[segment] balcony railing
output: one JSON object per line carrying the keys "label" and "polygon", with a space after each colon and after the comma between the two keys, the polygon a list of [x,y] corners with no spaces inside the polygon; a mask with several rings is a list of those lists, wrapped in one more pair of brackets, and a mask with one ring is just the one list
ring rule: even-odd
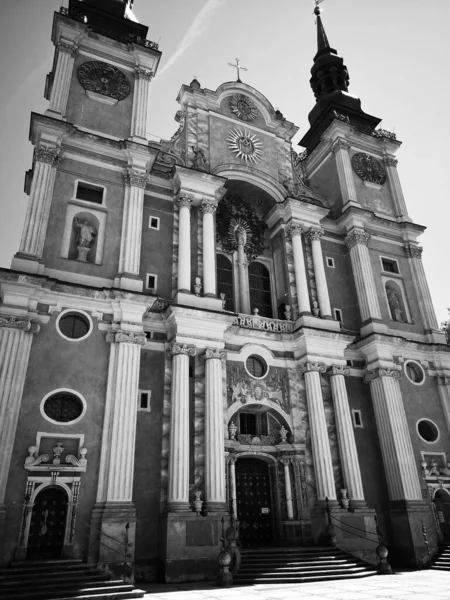
{"label": "balcony railing", "polygon": [[294,328],[294,323],[290,321],[286,321],[267,318],[255,315],[248,315],[240,314],[233,320],[233,324],[243,328],[278,333],[292,333]]}

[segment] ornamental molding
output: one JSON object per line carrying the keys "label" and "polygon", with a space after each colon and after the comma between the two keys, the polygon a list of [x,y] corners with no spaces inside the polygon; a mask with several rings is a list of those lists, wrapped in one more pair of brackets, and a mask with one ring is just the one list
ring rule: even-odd
{"label": "ornamental molding", "polygon": [[71,57],[75,57],[77,56],[79,51],[77,45],[62,40],[58,42],[56,46],[59,52],[64,52],[70,54]]}
{"label": "ornamental molding", "polygon": [[298,223],[293,223],[288,227],[287,232],[288,236],[293,237],[297,235],[301,236],[303,232],[303,230],[302,226]]}
{"label": "ornamental molding", "polygon": [[39,333],[40,329],[40,324],[32,321],[27,318],[23,319],[15,317],[6,317],[0,316],[0,328],[5,328],[14,329],[22,331],[26,333]]}
{"label": "ornamental molding", "polygon": [[320,241],[323,234],[323,230],[321,228],[317,228],[311,227],[307,234],[307,238],[308,238],[310,242],[315,241]]}
{"label": "ornamental molding", "polygon": [[204,199],[200,208],[201,211],[205,214],[213,214],[216,212],[218,205],[218,201],[216,200],[208,199]]}
{"label": "ornamental molding", "polygon": [[345,239],[347,246],[350,250],[357,245],[361,245],[368,246],[369,241],[371,237],[369,233],[362,229],[353,229],[347,236]]}
{"label": "ornamental molding", "polygon": [[323,363],[322,363],[305,362],[299,366],[299,370],[301,374],[305,375],[312,372],[325,373],[327,369],[327,366]]}
{"label": "ornamental molding", "polygon": [[397,140],[396,134],[392,132],[390,132],[384,129],[379,129],[372,132],[372,136],[378,138],[386,138],[395,141]]}
{"label": "ornamental molding", "polygon": [[333,365],[330,372],[330,377],[341,375],[342,376],[349,376],[350,374],[350,369],[347,367],[343,366],[339,366]]}
{"label": "ornamental molding", "polygon": [[414,258],[421,259],[422,257],[423,248],[420,246],[408,242],[404,244],[404,247],[407,258]]}
{"label": "ornamental molding", "polygon": [[151,70],[146,69],[140,66],[137,66],[134,70],[134,74],[136,79],[144,79],[150,82],[152,79],[154,75],[153,71]]}
{"label": "ornamental molding", "polygon": [[397,167],[398,163],[398,160],[391,156],[385,156],[384,158],[384,162],[386,166],[388,166]]}
{"label": "ornamental molding", "polygon": [[179,192],[176,198],[177,201],[180,208],[186,207],[185,208],[191,209],[193,201],[194,201],[194,195],[183,192]]}
{"label": "ornamental molding", "polygon": [[144,190],[148,181],[148,175],[131,168],[128,168],[124,176],[126,184],[133,187],[137,187]]}
{"label": "ornamental molding", "polygon": [[196,352],[196,347],[192,345],[173,343],[170,349],[172,355],[174,356],[176,355],[195,356]]}
{"label": "ornamental molding", "polygon": [[234,94],[230,99],[229,105],[231,110],[235,116],[243,121],[250,122],[257,118],[259,112],[254,103],[251,99],[246,96],[242,94]]}
{"label": "ornamental molding", "polygon": [[399,371],[394,369],[386,368],[376,368],[376,369],[368,371],[364,377],[364,383],[369,383],[378,378],[383,377],[390,377],[394,379],[400,379],[401,376]]}
{"label": "ornamental molding", "polygon": [[50,148],[40,145],[35,147],[33,157],[35,161],[41,162],[55,166],[62,160],[63,156],[62,156],[60,148]]}
{"label": "ornamental molding", "polygon": [[206,361],[207,360],[216,359],[222,361],[222,360],[226,360],[227,356],[227,352],[214,348],[207,348],[204,356]]}
{"label": "ornamental molding", "polygon": [[110,64],[99,61],[90,61],[82,63],[77,71],[77,75],[79,82],[86,91],[95,93],[121,101],[128,97],[131,91],[131,85],[126,75],[116,67]]}
{"label": "ornamental molding", "polygon": [[339,150],[345,150],[349,151],[351,147],[350,143],[343,139],[337,139],[332,145],[332,151],[335,155]]}
{"label": "ornamental molding", "polygon": [[232,153],[234,153],[236,158],[238,158],[247,165],[253,165],[262,159],[262,144],[257,136],[249,131],[236,128],[230,131],[227,138],[228,146]]}
{"label": "ornamental molding", "polygon": [[126,331],[110,332],[106,334],[106,341],[109,343],[127,343],[139,345],[144,346],[146,342],[146,338],[145,333],[132,332]]}
{"label": "ornamental molding", "polygon": [[383,186],[386,181],[386,171],[382,162],[370,155],[365,153],[360,152],[353,155],[351,159],[351,162],[353,169],[360,178],[365,181]]}

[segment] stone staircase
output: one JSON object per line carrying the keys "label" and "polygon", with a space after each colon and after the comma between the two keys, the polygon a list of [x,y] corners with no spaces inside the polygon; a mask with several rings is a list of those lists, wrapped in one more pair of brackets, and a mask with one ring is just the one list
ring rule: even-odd
{"label": "stone staircase", "polygon": [[12,563],[10,567],[0,569],[0,599],[5,600],[122,600],[142,598],[146,592],[136,589],[133,585],[125,583],[121,580],[115,580],[100,572],[96,568],[78,560],[47,560],[45,561],[27,561]]}
{"label": "stone staircase", "polygon": [[432,569],[440,570],[445,571],[450,571],[450,544],[446,544],[446,545],[441,547],[441,551],[438,557],[432,566]]}
{"label": "stone staircase", "polygon": [[243,550],[240,570],[234,577],[234,585],[257,584],[297,583],[354,578],[363,578],[377,574],[376,568],[366,564],[338,549],[326,547],[307,547],[303,548],[278,548],[259,550]]}

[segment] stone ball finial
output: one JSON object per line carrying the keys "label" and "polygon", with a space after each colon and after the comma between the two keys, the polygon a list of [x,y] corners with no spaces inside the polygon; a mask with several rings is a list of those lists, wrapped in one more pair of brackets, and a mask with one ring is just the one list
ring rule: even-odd
{"label": "stone ball finial", "polygon": [[194,75],[194,77],[190,84],[190,87],[196,89],[200,89],[201,87],[201,85],[197,78]]}
{"label": "stone ball finial", "polygon": [[316,5],[314,10],[314,14],[317,16],[318,16],[322,13],[322,9],[317,5]]}

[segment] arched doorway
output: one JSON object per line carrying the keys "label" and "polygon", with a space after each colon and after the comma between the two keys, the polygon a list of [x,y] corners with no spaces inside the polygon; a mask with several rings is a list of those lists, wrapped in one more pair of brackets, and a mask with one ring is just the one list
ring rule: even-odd
{"label": "arched doorway", "polygon": [[240,525],[240,539],[243,547],[250,547],[270,545],[274,540],[274,516],[271,480],[270,466],[264,461],[254,458],[243,457],[238,459],[236,463],[236,482],[237,512]]}
{"label": "arched doorway", "polygon": [[61,557],[63,548],[66,524],[67,512],[67,496],[64,490],[57,486],[49,486],[37,495],[34,504],[31,518],[27,549],[27,559],[44,559],[57,558]]}
{"label": "arched doorway", "polygon": [[450,542],[450,495],[446,492],[442,490],[437,490],[434,497],[434,501],[436,509],[438,519],[442,534],[443,534],[444,542]]}

